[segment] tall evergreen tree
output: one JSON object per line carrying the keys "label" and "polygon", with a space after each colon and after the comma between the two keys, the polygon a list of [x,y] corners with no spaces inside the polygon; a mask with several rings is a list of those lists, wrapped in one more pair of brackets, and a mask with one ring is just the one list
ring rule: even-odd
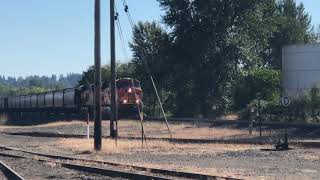
{"label": "tall evergreen tree", "polygon": [[257,2],[254,0],[243,1],[239,0],[228,0],[222,1],[218,0],[206,1],[194,0],[196,1],[183,0],[179,1],[167,0],[159,0],[161,6],[165,11],[164,21],[172,30],[171,34],[174,40],[173,55],[171,66],[173,69],[173,76],[175,87],[177,108],[175,113],[184,116],[194,116],[200,114],[207,115],[212,111],[212,107],[217,107],[221,110],[225,109],[230,103],[231,88],[234,78],[237,74],[241,51],[240,47],[233,39],[238,36],[239,29],[245,19],[244,15],[252,10]]}
{"label": "tall evergreen tree", "polygon": [[277,29],[270,38],[271,56],[269,60],[268,65],[273,68],[281,70],[282,66],[281,60],[282,54],[282,47],[286,45],[308,43],[312,42],[311,23],[311,16],[306,12],[304,7],[302,3],[297,4],[295,0],[282,0],[277,3],[277,12],[278,16],[276,20],[277,24],[276,23]]}

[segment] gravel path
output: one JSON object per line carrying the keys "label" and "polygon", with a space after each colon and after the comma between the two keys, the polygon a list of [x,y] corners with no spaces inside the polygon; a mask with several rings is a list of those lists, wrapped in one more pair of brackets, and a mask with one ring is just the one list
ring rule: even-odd
{"label": "gravel path", "polygon": [[111,179],[115,179],[99,175],[85,173],[72,170],[65,168],[59,166],[59,164],[52,163],[48,163],[40,162],[36,160],[21,158],[23,159],[4,157],[0,156],[0,160],[4,162],[23,177],[26,179],[34,180],[47,179],[57,180],[64,179],[69,180],[67,179],[84,180],[96,180]]}
{"label": "gravel path", "polygon": [[[63,155],[95,159],[127,164],[162,168],[204,173],[214,175],[237,177],[241,177],[247,179],[318,179],[320,176],[320,153],[319,149],[309,149],[299,148],[288,151],[279,152],[267,151],[262,151],[258,149],[232,151],[226,150],[223,152],[208,151],[204,153],[196,152],[196,150],[183,150],[175,152],[158,152],[146,150],[139,151],[133,150],[129,152],[97,153],[92,152],[84,153],[76,150],[64,149],[55,145],[57,138],[39,138],[20,136],[1,135],[5,145],[33,151]],[[105,148],[113,146],[110,144],[104,144]]]}

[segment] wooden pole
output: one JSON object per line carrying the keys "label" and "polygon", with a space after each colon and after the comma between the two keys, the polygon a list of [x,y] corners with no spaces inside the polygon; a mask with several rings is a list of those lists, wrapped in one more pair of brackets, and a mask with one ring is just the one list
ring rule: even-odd
{"label": "wooden pole", "polygon": [[95,0],[94,15],[94,49],[95,69],[95,77],[94,75],[95,83],[95,91],[94,95],[95,103],[95,110],[94,115],[95,113],[94,130],[94,149],[98,151],[102,149],[102,138],[101,121],[102,117],[101,110],[101,45],[100,24],[100,0]]}
{"label": "wooden pole", "polygon": [[116,92],[116,69],[115,71],[116,66],[116,62],[115,43],[115,5],[114,0],[110,0],[110,37],[111,57],[111,111],[110,130],[110,137],[115,138],[118,136],[117,121],[117,111]]}

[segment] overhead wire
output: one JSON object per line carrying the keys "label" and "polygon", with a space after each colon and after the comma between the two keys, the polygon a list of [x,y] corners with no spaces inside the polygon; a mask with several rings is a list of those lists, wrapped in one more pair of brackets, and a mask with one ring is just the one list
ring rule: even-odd
{"label": "overhead wire", "polygon": [[125,57],[125,61],[127,61],[128,63],[129,59],[129,58],[125,44],[123,33],[120,20],[120,17],[118,13],[117,9],[116,7],[116,11],[115,18],[118,31],[118,33],[119,37],[123,52]]}
{"label": "overhead wire", "polygon": [[127,4],[126,0],[122,0],[124,8],[124,10],[128,18],[130,24],[133,29],[134,26],[134,22],[131,15],[129,11],[129,6]]}

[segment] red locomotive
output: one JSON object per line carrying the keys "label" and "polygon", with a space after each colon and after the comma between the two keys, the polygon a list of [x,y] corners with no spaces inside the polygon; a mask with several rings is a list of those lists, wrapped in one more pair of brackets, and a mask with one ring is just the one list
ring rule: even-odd
{"label": "red locomotive", "polygon": [[134,79],[128,78],[125,78],[117,80],[116,84],[117,84],[118,105],[120,113],[121,112],[129,112],[133,110],[135,110],[137,112],[142,106],[142,90],[140,85],[140,81]]}

